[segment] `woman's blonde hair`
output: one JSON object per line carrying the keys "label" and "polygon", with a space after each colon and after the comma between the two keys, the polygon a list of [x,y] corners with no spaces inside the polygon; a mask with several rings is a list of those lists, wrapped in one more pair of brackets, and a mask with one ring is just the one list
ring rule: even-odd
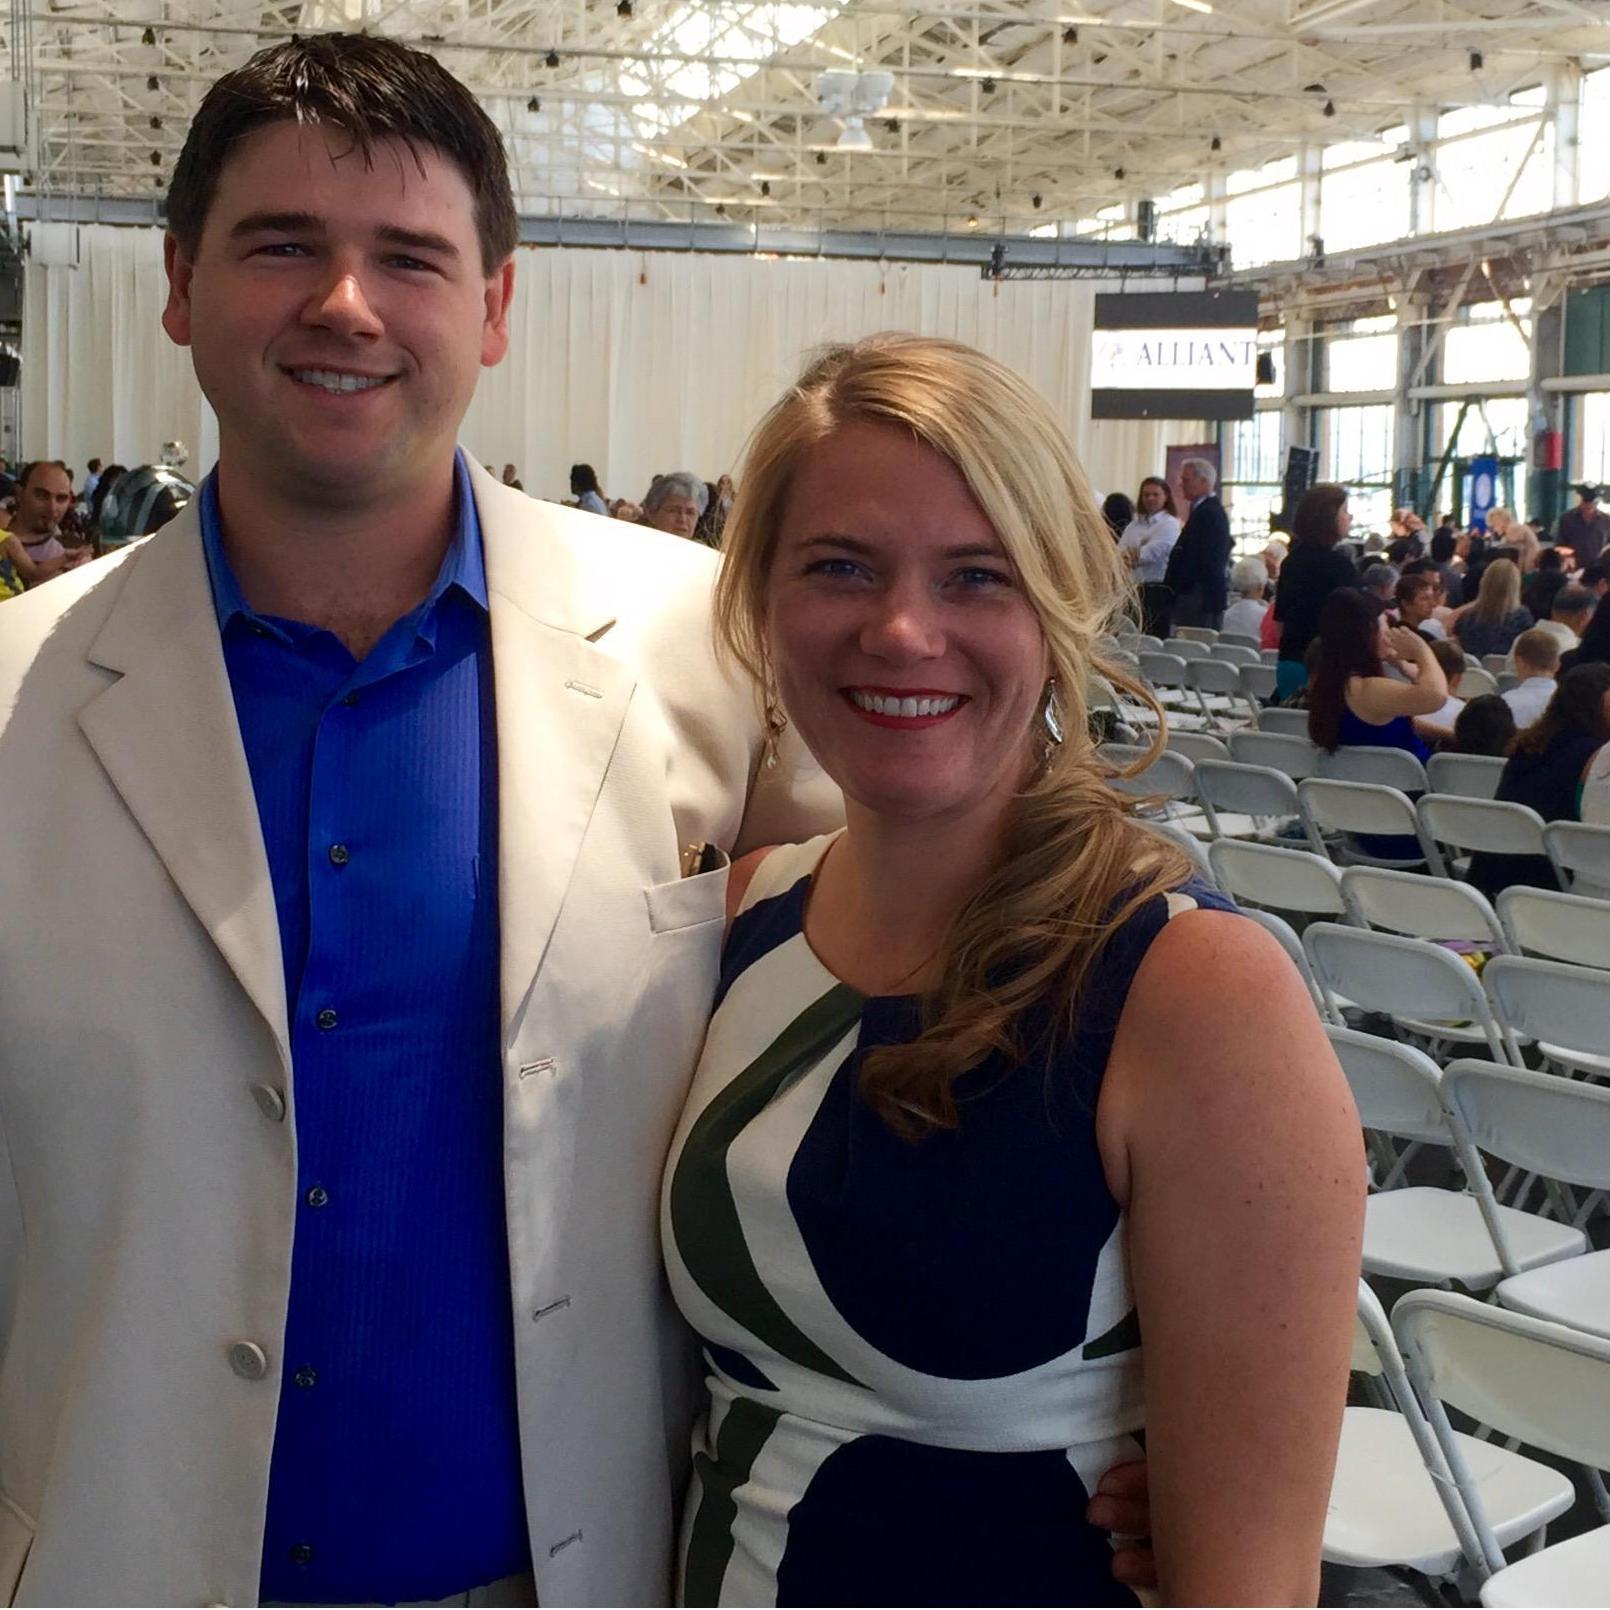
{"label": "woman's blonde hair", "polygon": [[[714,597],[717,641],[765,690],[773,686],[766,631],[770,571],[793,478],[808,449],[852,421],[884,422],[908,431],[956,465],[1002,543],[1043,632],[1062,743],[1039,742],[1044,761],[1012,805],[1000,863],[958,914],[944,943],[941,982],[925,1001],[925,1029],[913,1043],[878,1048],[862,1065],[862,1094],[891,1127],[912,1138],[958,1123],[954,1080],[998,1052],[1014,1063],[1030,1053],[1024,1021],[1031,1008],[1049,1007],[1049,1035],[1066,1039],[1092,963],[1112,933],[1147,900],[1183,881],[1191,869],[1184,853],[1130,820],[1135,803],[1114,789],[1088,729],[1087,680],[1094,674],[1158,710],[1149,688],[1103,646],[1130,596],[1130,585],[1080,464],[1047,402],[1011,370],[967,346],[932,338],[887,333],[824,351],[763,419],[751,439],[725,535],[725,557]],[[1157,739],[1137,767],[1150,763],[1163,742],[1160,710]],[[1026,753],[1038,744],[1035,732],[1024,732]]]}
{"label": "woman's blonde hair", "polygon": [[1491,561],[1482,572],[1477,598],[1470,612],[1472,617],[1486,624],[1499,624],[1519,607],[1521,583],[1520,570],[1514,562],[1506,558]]}

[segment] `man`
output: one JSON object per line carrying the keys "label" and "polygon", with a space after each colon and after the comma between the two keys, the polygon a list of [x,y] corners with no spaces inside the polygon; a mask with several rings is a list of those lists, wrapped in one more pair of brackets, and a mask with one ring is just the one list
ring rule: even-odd
{"label": "man", "polygon": [[1417,631],[1432,640],[1446,638],[1445,629],[1436,618],[1435,611],[1441,599],[1440,578],[1434,568],[1403,575],[1397,582],[1394,591],[1395,610],[1398,623]]}
{"label": "man", "polygon": [[1382,603],[1389,605],[1394,601],[1395,593],[1401,574],[1395,565],[1373,561],[1363,569],[1360,582],[1362,590]]}
{"label": "man", "polygon": [[1606,542],[1610,537],[1610,518],[1598,507],[1602,489],[1593,483],[1581,483],[1574,487],[1579,499],[1578,505],[1561,517],[1555,539],[1558,544],[1573,549],[1578,567],[1594,564],[1601,558]]}
{"label": "man", "polygon": [[23,467],[17,486],[17,507],[0,548],[25,588],[33,588],[94,557],[89,546],[69,548],[62,543],[62,523],[72,505],[73,493],[69,473],[61,462],[40,460]]}
{"label": "man", "polygon": [[1539,623],[1538,629],[1549,632],[1557,638],[1562,653],[1577,647],[1581,637],[1593,615],[1598,600],[1591,590],[1579,584],[1568,584],[1555,593],[1549,620]]}
{"label": "man", "polygon": [[1610,564],[1600,561],[1585,566],[1579,575],[1577,584],[1591,592],[1596,600],[1605,596],[1610,590]]}
{"label": "man", "polygon": [[1169,558],[1164,578],[1174,595],[1170,626],[1220,627],[1228,597],[1228,570],[1232,544],[1226,512],[1215,493],[1217,470],[1206,459],[1194,458],[1184,461],[1180,475],[1181,488],[1190,510]]}
{"label": "man", "polygon": [[98,457],[93,457],[88,460],[86,474],[79,498],[80,503],[84,505],[86,509],[91,505],[95,491],[99,481],[103,466],[102,460]]}
{"label": "man", "polygon": [[642,523],[655,529],[684,538],[692,539],[708,504],[708,493],[704,482],[687,471],[656,476],[642,502]]}
{"label": "man", "polygon": [[1514,665],[1520,682],[1502,695],[1514,717],[1517,729],[1528,727],[1542,715],[1555,691],[1561,652],[1559,640],[1543,627],[1534,627],[1520,634],[1514,645]]}
{"label": "man", "polygon": [[[721,672],[709,643],[711,554],[516,495],[454,450],[479,369],[504,357],[516,223],[500,139],[466,90],[428,57],[375,37],[323,36],[275,46],[213,86],[192,126],[169,193],[167,333],[189,349],[219,427],[219,464],[197,498],[153,539],[10,606],[0,644],[0,809],[11,853],[0,860],[0,1339],[0,1589],[19,1603],[469,1602],[665,1603],[691,1408],[691,1361],[658,1267],[658,1181],[716,980],[726,878],[704,862],[832,825],[841,804],[798,750],[767,767],[756,701]],[[1134,1509],[1109,1503],[1100,1522],[1137,1532]]]}

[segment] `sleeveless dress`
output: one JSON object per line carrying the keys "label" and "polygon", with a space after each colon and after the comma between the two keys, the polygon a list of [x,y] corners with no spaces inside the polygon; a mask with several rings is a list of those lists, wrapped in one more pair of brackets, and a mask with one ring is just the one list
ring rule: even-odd
{"label": "sleeveless dress", "polygon": [[1197,907],[1234,908],[1198,885],[1151,900],[1113,936],[1091,976],[1079,1027],[1052,1065],[980,1066],[958,1082],[961,1127],[912,1144],[896,1136],[857,1095],[858,1066],[870,1047],[914,1039],[920,1024],[914,997],[863,997],[824,968],[802,933],[806,895],[833,836],[775,850],[758,869],[728,936],[712,1026],[668,1160],[662,1199],[663,1241],[673,1296],[703,1342],[710,1402],[694,1433],[694,1475],[683,1517],[679,1596],[697,1605],[1135,1605],[1135,1595],[1111,1580],[1109,1539],[1083,1519],[1088,1496],[1111,1465],[1137,1456],[1143,1417],[1138,1324],[1127,1272],[1123,1218],[1105,1183],[1095,1139],[1095,1102],[1127,988],[1149,944],[1172,914]]}

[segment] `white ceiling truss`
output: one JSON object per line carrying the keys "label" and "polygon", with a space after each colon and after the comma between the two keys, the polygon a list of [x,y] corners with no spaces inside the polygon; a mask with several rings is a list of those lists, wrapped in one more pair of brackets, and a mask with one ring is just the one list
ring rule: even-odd
{"label": "white ceiling truss", "polygon": [[[27,95],[33,148],[25,185],[41,196],[160,197],[204,86],[259,47],[290,35],[339,28],[389,35],[429,48],[479,95],[508,140],[520,210],[529,217],[742,223],[801,231],[1068,233],[1100,212],[1329,143],[1375,139],[1441,107],[1496,103],[1559,72],[1610,64],[1610,6],[1588,0],[1215,0],[974,0],[358,0],[12,0],[4,47]],[[892,75],[888,104],[865,122],[872,150],[840,150],[841,123],[817,104],[816,75],[844,67]]]}

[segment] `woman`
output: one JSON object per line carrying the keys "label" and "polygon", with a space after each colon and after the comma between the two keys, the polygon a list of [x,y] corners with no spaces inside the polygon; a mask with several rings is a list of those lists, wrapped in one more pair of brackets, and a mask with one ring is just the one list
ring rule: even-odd
{"label": "woman", "polygon": [[[1448,697],[1446,677],[1428,642],[1410,628],[1389,625],[1377,602],[1352,589],[1339,589],[1326,600],[1320,612],[1316,662],[1308,688],[1309,736],[1317,746],[1331,753],[1343,745],[1401,748],[1424,762],[1430,751],[1414,730],[1414,720],[1441,711]],[[1358,849],[1376,859],[1414,861],[1423,859],[1418,840],[1408,835],[1358,835]],[[1399,670],[1399,677],[1384,674],[1387,663]]]}
{"label": "woman", "polygon": [[1131,568],[1140,592],[1143,631],[1166,635],[1172,593],[1163,586],[1169,558],[1181,530],[1170,485],[1161,477],[1144,477],[1137,491],[1136,513],[1119,538],[1119,557]]}
{"label": "woman", "polygon": [[[1496,799],[1530,806],[1546,821],[1580,821],[1582,791],[1596,753],[1610,738],[1610,665],[1597,663],[1577,667],[1563,676],[1542,716],[1518,735],[1499,782]],[[1559,883],[1546,857],[1502,855],[1481,852],[1472,856],[1469,880],[1491,898],[1515,883],[1557,890]]]}
{"label": "woman", "polygon": [[1263,601],[1269,576],[1262,557],[1249,557],[1238,561],[1231,569],[1230,586],[1237,599],[1225,611],[1220,634],[1226,633],[1258,639],[1268,605]]}
{"label": "woman", "polygon": [[572,496],[576,498],[578,507],[587,512],[606,517],[610,510],[601,489],[595,469],[588,463],[579,463],[571,466],[569,480]]}
{"label": "woman", "polygon": [[1458,714],[1454,724],[1452,741],[1443,746],[1450,753],[1496,757],[1507,756],[1517,735],[1514,716],[1509,704],[1498,694],[1485,694],[1469,700]]}
{"label": "woman", "polygon": [[1302,495],[1293,516],[1293,546],[1281,569],[1273,612],[1281,627],[1277,665],[1277,696],[1284,700],[1299,691],[1307,680],[1306,655],[1317,630],[1320,611],[1327,597],[1338,588],[1353,588],[1355,580],[1354,566],[1337,545],[1352,529],[1345,488],[1338,485],[1318,482]]}
{"label": "woman", "polygon": [[1516,564],[1506,557],[1490,561],[1483,571],[1476,600],[1460,612],[1453,625],[1453,631],[1468,656],[1478,659],[1488,654],[1507,654],[1517,636],[1535,623],[1532,613],[1520,605],[1521,573]]}
{"label": "woman", "polygon": [[1102,514],[1114,541],[1118,541],[1135,516],[1135,507],[1127,495],[1119,491],[1108,493],[1102,504]]}
{"label": "woman", "polygon": [[1562,655],[1560,665],[1561,676],[1578,665],[1610,662],[1610,593],[1600,598],[1577,646]]}
{"label": "woman", "polygon": [[755,678],[774,733],[790,721],[847,799],[845,832],[752,855],[734,866],[718,1005],[667,1169],[663,1229],[673,1294],[705,1341],[710,1404],[684,1524],[683,1587],[688,1603],[1116,1603],[1104,1539],[1083,1521],[1084,1495],[1145,1419],[1157,1574],[1168,1602],[1312,1602],[1347,1360],[1359,1249],[1361,1155],[1356,1117],[1311,1007],[1279,948],[1188,878],[1185,860],[1136,826],[1087,738],[1084,680],[1092,671],[1137,688],[1095,651],[1124,601],[1123,575],[1088,485],[1048,405],[993,359],[945,341],[888,336],[828,352],[758,427],[740,483],[716,604],[723,644]]}
{"label": "woman", "polygon": [[1530,575],[1537,567],[1541,544],[1535,529],[1518,519],[1512,510],[1504,506],[1494,506],[1487,515],[1487,529],[1490,537],[1499,543],[1516,551],[1518,568],[1523,576]]}

